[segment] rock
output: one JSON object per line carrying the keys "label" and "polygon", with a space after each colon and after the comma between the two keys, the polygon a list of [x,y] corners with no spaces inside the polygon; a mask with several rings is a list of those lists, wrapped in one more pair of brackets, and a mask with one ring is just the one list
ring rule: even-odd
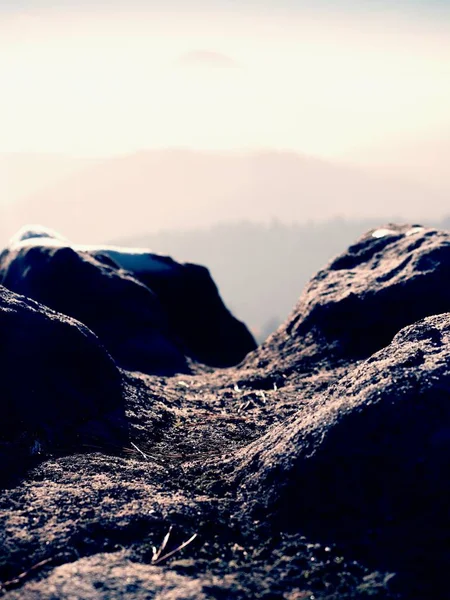
{"label": "rock", "polygon": [[158,298],[166,311],[172,328],[182,342],[186,355],[198,362],[214,367],[229,367],[239,364],[248,353],[256,349],[256,342],[244,323],[235,318],[223,303],[217,288],[207,268],[191,263],[179,263],[169,257],[149,252],[148,250],[136,248],[122,248],[114,246],[75,246],[89,251],[93,256],[106,255],[157,294]]}
{"label": "rock", "polygon": [[287,332],[295,337],[315,328],[328,341],[338,341],[340,351],[350,357],[366,357],[388,344],[400,329],[427,316],[450,311],[450,289],[446,282],[450,275],[450,233],[417,226],[400,226],[390,225],[385,228],[371,231],[314,277],[302,298],[297,317],[288,325]]}
{"label": "rock", "polygon": [[277,530],[301,530],[320,539],[338,540],[386,568],[397,567],[419,572],[433,565],[449,565],[450,559],[447,538],[450,525],[450,487],[445,473],[450,472],[450,313],[427,318],[400,331],[389,345],[362,363],[288,422],[273,429],[232,458],[228,466],[231,489],[242,488],[242,497],[252,504],[255,518],[269,520]]}
{"label": "rock", "polygon": [[14,236],[9,241],[9,246],[13,247],[23,241],[31,239],[46,238],[49,240],[56,240],[63,244],[67,244],[68,240],[51,229],[37,224],[25,226],[18,230]]}
{"label": "rock", "polygon": [[[206,600],[211,597],[208,593],[210,585],[215,582],[209,578],[181,576],[171,571],[167,572],[159,567],[136,563],[117,552],[100,554],[57,567],[44,582],[30,583],[18,591],[12,591],[4,597],[8,600],[18,599],[53,600],[57,598],[83,598],[83,600],[109,600],[113,598],[132,598],[136,600],[146,600],[156,597],[161,600]],[[105,579],[106,570],[110,575]]]}
{"label": "rock", "polygon": [[427,316],[450,311],[450,287],[446,284],[450,277],[450,233],[413,225],[390,225],[377,230],[371,230],[346,251],[313,277],[288,320],[248,361],[249,366],[273,364],[273,358],[284,363],[278,367],[285,371],[309,368],[314,369],[320,362],[322,366],[336,365],[340,361],[347,364],[367,357],[389,343],[400,329]]}
{"label": "rock", "polygon": [[3,285],[13,291],[34,299],[59,312],[79,320],[98,335],[105,347],[121,367],[146,373],[171,375],[175,373],[188,371],[185,358],[169,326],[167,315],[156,295],[129,273],[120,269],[109,257],[98,254],[95,258],[87,252],[74,250],[70,246],[53,239],[40,238],[23,242],[3,252],[0,258],[0,271]]}
{"label": "rock", "polygon": [[189,263],[180,264],[172,261],[170,271],[153,269],[136,274],[137,278],[154,291],[167,311],[171,324],[183,342],[186,354],[198,362],[215,367],[228,367],[236,365],[242,361],[248,353],[256,349],[256,342],[244,323],[235,318],[226,307],[208,270],[204,267]]}
{"label": "rock", "polygon": [[[341,599],[399,600],[388,589],[381,576],[366,580],[372,572],[352,559],[348,560],[335,548],[314,544],[302,537],[278,538],[275,544],[265,536],[261,539],[243,537],[239,522],[234,522],[225,508],[215,509],[218,500],[199,495],[191,479],[187,494],[177,473],[139,458],[138,454],[125,458],[96,454],[52,458],[29,472],[25,481],[0,495],[0,578],[6,598],[26,600],[41,598],[126,598],[131,600],[154,597],[181,600],[204,597],[211,599],[281,598],[291,590],[325,590],[327,595],[315,592],[317,599],[334,597]],[[170,530],[166,552],[176,551],[173,557],[156,565],[152,564],[153,546],[158,550]],[[183,549],[176,549],[197,533],[198,537]],[[367,592],[353,595],[359,585],[365,585]]]}
{"label": "rock", "polygon": [[[30,299],[19,296],[0,286],[0,359],[1,369],[0,386],[1,392],[0,453],[7,453],[9,462],[14,461],[18,454],[35,455],[49,449],[65,449],[91,442],[121,447],[126,439],[126,430],[124,426],[124,405],[122,394],[121,376],[113,361],[93,333],[80,323],[64,315],[58,314]],[[3,454],[2,467],[6,464]]]}
{"label": "rock", "polygon": [[[255,340],[245,325],[234,317],[226,307],[208,270],[198,265],[187,263],[181,264],[168,257],[155,254],[144,249],[89,245],[73,245],[53,231],[39,226],[32,226],[22,230],[15,235],[0,261],[0,275],[3,274],[3,284],[13,290],[30,296],[62,312],[67,312],[88,325],[103,339],[113,355],[125,367],[151,373],[167,374],[186,371],[184,359],[174,356],[181,351],[195,361],[212,366],[225,367],[236,365],[250,352],[256,348]],[[83,287],[88,286],[91,302],[96,307],[96,316],[86,315],[86,306],[75,306],[74,294],[62,304],[60,284],[64,279],[54,266],[47,264],[65,249],[69,248],[86,262],[96,265],[102,273],[97,273],[98,287],[114,297],[114,304],[108,297],[107,304],[116,305],[115,323],[122,331],[121,338],[130,337],[130,344],[122,351],[109,337],[113,334],[103,331],[112,327],[98,326],[99,313],[105,313],[104,308],[99,309],[98,304],[106,301],[100,291],[93,292],[93,270],[86,269],[76,282],[78,305]],[[126,318],[128,305],[133,306],[134,317],[127,316],[128,320],[143,318],[138,330],[146,332],[147,344],[141,337],[136,341],[132,341],[133,330]],[[137,354],[156,351],[159,344],[160,366],[153,356],[153,365],[148,366],[146,357],[125,361],[124,355],[130,356],[132,347]],[[142,290],[132,289],[131,280],[138,281],[154,293],[144,297]],[[47,278],[44,294],[38,279]],[[66,266],[73,271],[74,255]],[[38,261],[39,253],[47,257]],[[100,280],[106,270],[107,279]],[[119,283],[120,277],[129,283]],[[149,310],[154,319],[149,318]],[[69,257],[67,249],[64,254]]]}

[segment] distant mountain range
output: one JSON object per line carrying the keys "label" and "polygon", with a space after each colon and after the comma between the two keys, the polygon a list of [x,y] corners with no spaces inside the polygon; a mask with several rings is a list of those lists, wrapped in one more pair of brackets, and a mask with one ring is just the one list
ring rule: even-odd
{"label": "distant mountain range", "polygon": [[357,165],[370,165],[371,173],[378,173],[384,176],[390,174],[400,177],[413,178],[415,182],[424,184],[428,188],[450,197],[450,172],[448,167],[450,160],[450,128],[442,131],[440,136],[427,139],[414,137],[406,141],[391,142],[387,149],[385,144],[381,146],[373,146],[364,150],[361,149],[357,152],[348,153],[345,161]]}
{"label": "distant mountain range", "polygon": [[0,155],[0,181],[2,185],[0,240],[4,242],[18,228],[25,223],[36,222],[52,227],[77,242],[103,242],[122,237],[132,237],[162,230],[181,230],[210,227],[219,222],[246,221],[269,223],[274,219],[284,223],[323,221],[339,216],[352,219],[374,218],[379,221],[402,217],[408,220],[419,220],[425,217],[437,219],[447,211],[447,195],[401,178],[287,152],[232,153],[202,152],[181,149],[145,151],[131,155],[100,160],[76,159],[55,156],[25,155]]}
{"label": "distant mountain range", "polygon": [[15,153],[0,153],[0,179],[1,203],[11,204],[22,200],[57,184],[62,180],[95,164],[98,160],[86,158],[81,158],[57,154]]}

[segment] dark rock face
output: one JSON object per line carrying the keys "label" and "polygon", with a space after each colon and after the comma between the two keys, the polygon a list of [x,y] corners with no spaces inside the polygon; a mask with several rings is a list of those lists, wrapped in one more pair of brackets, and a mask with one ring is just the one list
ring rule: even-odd
{"label": "dark rock face", "polygon": [[256,343],[246,326],[232,315],[225,306],[207,269],[198,265],[178,263],[170,258],[139,250],[92,246],[72,246],[49,230],[32,228],[18,233],[10,247],[0,256],[0,274],[3,285],[9,289],[32,298],[60,312],[74,317],[87,325],[100,337],[114,357],[122,367],[147,373],[166,375],[188,371],[185,356],[209,366],[226,367],[237,365],[250,351],[256,349]]}
{"label": "dark rock face", "polygon": [[138,279],[154,291],[167,311],[170,322],[182,341],[187,355],[200,363],[217,367],[231,367],[241,362],[248,353],[256,349],[256,344],[253,337],[245,325],[233,316],[223,303],[216,286],[208,270],[204,267],[189,263],[181,264],[173,262],[171,271],[150,271],[137,275]]}
{"label": "dark rock face", "polygon": [[78,252],[65,245],[38,244],[19,246],[15,249],[5,251],[0,259],[0,271],[3,285],[13,291],[32,298],[59,312],[73,317],[82,322],[96,333],[119,365],[127,369],[160,374],[170,374],[188,371],[185,358],[170,331],[167,315],[155,294],[130,274],[122,270],[108,257],[99,254],[95,258],[86,252]]}
{"label": "dark rock face", "polygon": [[270,514],[278,528],[300,528],[319,537],[345,541],[389,568],[403,562],[410,568],[421,568],[438,557],[442,564],[450,564],[450,553],[447,542],[450,525],[450,487],[444,474],[450,471],[450,313],[428,318],[404,329],[395,336],[391,344],[363,362],[322,395],[315,398],[309,410],[304,410],[294,419],[279,426],[241,452],[240,460],[232,459],[232,488],[243,486],[244,497],[254,499],[256,513]]}
{"label": "dark rock face", "polygon": [[450,289],[447,283],[450,279],[450,234],[417,226],[389,226],[370,232],[313,278],[298,308],[298,314],[289,324],[287,331],[291,336],[301,336],[311,330],[317,330],[328,342],[338,342],[340,352],[349,357],[364,358],[388,344],[401,328],[424,317],[450,311]]}
{"label": "dark rock face", "polygon": [[388,225],[377,230],[371,230],[346,251],[313,277],[288,320],[257,352],[248,357],[247,365],[287,371],[335,367],[340,363],[345,365],[366,358],[389,343],[400,329],[425,317],[450,311],[450,289],[447,283],[450,279],[450,236],[448,232],[434,230],[415,225]]}
{"label": "dark rock face", "polygon": [[447,233],[415,227],[388,226],[384,231],[370,232],[312,280],[290,319],[263,346],[250,354],[238,368],[162,378],[124,371],[124,394],[130,442],[119,457],[100,452],[47,458],[14,487],[4,490],[0,497],[0,579],[5,598],[183,598],[321,600],[353,599],[444,600],[448,595],[450,500],[450,306],[447,288]]}
{"label": "dark rock face", "polygon": [[[67,448],[91,439],[101,439],[103,444],[108,443],[122,445],[127,435],[120,429],[123,425],[124,405],[122,396],[121,377],[113,361],[95,336],[85,326],[70,318],[56,313],[32,300],[14,294],[0,286],[0,337],[1,391],[0,448],[9,458],[2,457],[2,467],[6,467],[5,460],[12,461],[20,454],[37,454],[44,449]],[[102,420],[108,416],[111,420],[109,424]]]}
{"label": "dark rock face", "polygon": [[216,367],[228,367],[236,365],[250,352],[256,349],[255,341],[245,324],[234,317],[223,303],[216,286],[207,268],[192,263],[179,263],[169,257],[141,251],[106,247],[100,250],[90,249],[90,254],[97,257],[106,255],[155,293],[167,313],[171,327],[182,344],[185,354],[197,362]]}

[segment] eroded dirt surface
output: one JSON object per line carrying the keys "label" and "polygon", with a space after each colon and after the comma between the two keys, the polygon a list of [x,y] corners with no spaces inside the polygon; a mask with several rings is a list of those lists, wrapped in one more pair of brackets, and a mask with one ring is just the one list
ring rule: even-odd
{"label": "eroded dirt surface", "polygon": [[[275,531],[263,520],[241,518],[242,501],[224,487],[222,494],[217,488],[221,462],[308,404],[308,392],[289,380],[283,388],[275,389],[263,381],[257,390],[251,380],[247,389],[240,371],[223,372],[158,379],[135,373],[125,373],[127,396],[127,415],[130,426],[130,445],[117,456],[94,452],[49,458],[27,472],[23,480],[4,490],[0,509],[2,538],[1,573],[5,598],[113,598],[284,598],[298,600],[304,598],[395,598],[393,575],[362,564],[331,543],[320,543],[303,535]],[[171,527],[167,553],[197,534],[188,546],[159,564],[152,565],[153,547],[158,548]],[[312,389],[326,387],[326,375],[314,379]]]}

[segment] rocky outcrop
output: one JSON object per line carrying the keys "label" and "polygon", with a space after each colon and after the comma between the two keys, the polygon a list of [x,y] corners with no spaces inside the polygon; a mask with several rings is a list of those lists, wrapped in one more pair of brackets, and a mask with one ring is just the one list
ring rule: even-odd
{"label": "rocky outcrop", "polygon": [[302,336],[305,332],[313,330],[321,333],[327,342],[338,342],[339,352],[348,357],[364,358],[388,344],[401,328],[424,317],[450,311],[450,291],[447,285],[450,274],[450,233],[417,226],[389,226],[372,231],[329,264],[327,268],[316,275],[302,298],[297,317],[292,320],[287,329],[291,336]]}
{"label": "rocky outcrop", "polygon": [[147,373],[167,375],[188,370],[185,356],[203,364],[219,367],[229,367],[237,364],[257,346],[247,327],[228,311],[208,270],[198,265],[178,263],[171,258],[154,254],[142,249],[73,245],[48,229],[34,226],[18,232],[0,258],[0,277],[3,285],[15,292],[31,297],[65,314],[75,317],[96,332],[122,367]]}
{"label": "rocky outcrop", "polygon": [[314,277],[288,321],[260,348],[250,354],[238,368],[162,378],[123,371],[129,441],[117,457],[101,444],[96,453],[46,457],[20,482],[3,491],[0,500],[0,576],[5,598],[140,598],[158,596],[170,598],[280,598],[288,600],[386,599],[407,600],[443,599],[448,596],[447,573],[450,562],[448,547],[450,488],[447,475],[450,465],[450,306],[447,288],[447,233],[415,227],[390,226],[369,233]]}
{"label": "rocky outcrop", "polygon": [[1,469],[13,470],[15,461],[22,456],[32,456],[50,450],[80,447],[87,444],[122,447],[126,439],[121,377],[113,361],[94,334],[80,323],[64,315],[56,313],[32,300],[12,293],[0,286],[0,362],[1,366],[0,389],[1,400],[0,441]]}
{"label": "rocky outcrop", "polygon": [[234,317],[226,307],[208,270],[204,267],[189,263],[180,264],[173,261],[170,271],[160,270],[151,270],[137,274],[138,279],[155,292],[168,313],[170,323],[182,341],[186,354],[197,362],[216,367],[228,367],[236,365],[242,361],[248,353],[256,349],[256,344],[246,325]]}
{"label": "rocky outcrop", "polygon": [[248,358],[247,365],[274,368],[284,371],[312,369],[351,363],[366,358],[389,343],[400,329],[425,317],[450,311],[450,289],[447,284],[450,277],[450,233],[426,228],[418,225],[389,225],[370,231],[313,277],[288,320],[259,350]]}
{"label": "rocky outcrop", "polygon": [[119,365],[130,370],[137,370],[146,373],[171,375],[177,372],[187,372],[188,368],[180,346],[170,328],[166,312],[155,294],[126,271],[122,270],[109,257],[99,254],[94,258],[87,252],[73,250],[70,246],[50,243],[46,245],[44,237],[43,242],[24,244],[5,251],[0,258],[0,272],[4,286],[15,292],[31,298],[59,312],[75,318],[93,330]]}
{"label": "rocky outcrop", "polygon": [[216,285],[207,268],[191,263],[179,263],[169,257],[153,253],[143,249],[123,248],[111,246],[98,247],[92,246],[84,246],[93,257],[107,256],[154,292],[166,311],[172,328],[182,343],[186,355],[198,362],[214,367],[228,367],[236,365],[250,352],[256,349],[255,341],[245,324],[234,317],[224,304]]}
{"label": "rocky outcrop", "polygon": [[450,488],[443,474],[450,471],[450,313],[425,319],[400,331],[389,345],[360,364],[325,392],[313,398],[310,406],[288,422],[282,423],[241,451],[229,462],[231,489],[240,489],[247,509],[251,503],[256,516],[270,518],[278,529],[301,529],[321,539],[340,540],[389,568],[407,564],[409,569],[420,569],[438,560],[449,565],[450,557],[446,541],[450,525]]}

